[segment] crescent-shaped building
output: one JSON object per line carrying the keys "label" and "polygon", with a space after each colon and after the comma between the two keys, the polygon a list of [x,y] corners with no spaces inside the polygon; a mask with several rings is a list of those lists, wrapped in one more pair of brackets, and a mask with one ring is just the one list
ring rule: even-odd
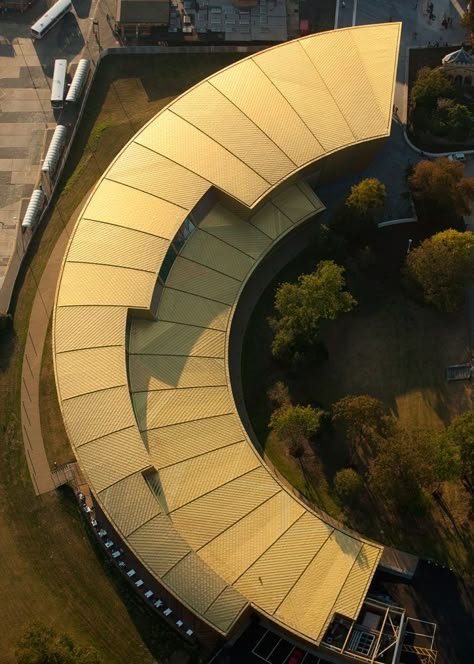
{"label": "crescent-shaped building", "polygon": [[69,440],[98,505],[130,551],[149,573],[203,624],[226,637],[252,609],[312,645],[319,645],[334,615],[356,619],[382,552],[382,547],[342,529],[312,511],[275,477],[258,453],[238,413],[229,376],[229,338],[233,315],[245,282],[276,243],[298,225],[325,209],[308,182],[327,180],[366,163],[389,134],[401,24],[391,23],[319,33],[257,53],[215,74],[177,98],[144,127],[119,154],[98,183],[81,214],[67,250],[57,291],[53,336],[56,379],[60,406]]}

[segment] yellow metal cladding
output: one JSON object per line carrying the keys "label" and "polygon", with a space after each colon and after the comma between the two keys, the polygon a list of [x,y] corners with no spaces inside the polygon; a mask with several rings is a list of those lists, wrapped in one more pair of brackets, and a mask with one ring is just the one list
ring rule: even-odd
{"label": "yellow metal cladding", "polygon": [[[58,354],[56,360],[58,370],[62,375],[61,392],[61,399],[65,400],[88,393],[124,385],[123,366],[126,360],[123,346],[114,346],[110,347],[88,348]],[[90,371],[91,366],[95,366],[95,372]]]}
{"label": "yellow metal cladding", "polygon": [[[278,492],[279,488],[265,468],[258,467],[217,488],[213,492],[204,494],[200,497],[173,511],[171,517],[178,531],[182,533],[195,550],[199,549],[222,533],[253,510]],[[216,501],[220,502],[221,508],[217,513],[215,508]]]}
{"label": "yellow metal cladding", "polygon": [[108,265],[131,268],[151,272],[155,274],[161,265],[169,245],[169,240],[144,232],[100,222],[83,219],[76,232],[74,242],[70,249],[68,258],[70,262],[100,263]]}
{"label": "yellow metal cladding", "polygon": [[204,614],[205,617],[213,623],[217,625],[222,632],[226,633],[248,604],[246,598],[241,595],[231,586],[227,586],[223,591],[210,606]]}
{"label": "yellow metal cladding", "polygon": [[[228,345],[231,322],[242,288],[260,261],[286,233],[325,208],[298,172],[338,150],[389,135],[400,30],[400,24],[391,23],[316,34],[249,56],[191,89],[151,120],[118,155],[88,200],[69,245],[59,284],[53,322],[54,358],[60,405],[69,439],[94,494],[127,546],[160,581],[200,618],[225,635],[248,605],[317,645],[335,612],[356,618],[383,548],[338,529],[297,500],[269,471],[256,452],[238,414],[229,377]],[[165,274],[161,268],[172,241],[178,255]]]}
{"label": "yellow metal cladding", "polygon": [[[173,112],[200,129],[214,140],[222,145],[270,183],[275,183],[285,178],[294,168],[294,164],[286,156],[257,125],[252,122],[240,109],[231,103],[228,99],[209,83],[204,83],[189,94],[185,94],[173,104]],[[232,125],[232,131],[228,130]]]}
{"label": "yellow metal cladding", "polygon": [[201,386],[200,387],[226,385],[225,366],[223,356],[219,358],[211,357],[192,357],[169,355],[132,355],[129,360],[130,374],[130,388],[132,392]]}
{"label": "yellow metal cladding", "polygon": [[254,260],[249,256],[233,246],[222,241],[215,237],[210,233],[202,231],[198,228],[191,239],[182,250],[181,255],[186,258],[196,261],[228,276],[232,277],[241,281],[252,268],[254,264]]}
{"label": "yellow metal cladding", "polygon": [[56,346],[56,353],[79,349],[96,348],[102,346],[123,346],[125,342],[125,328],[128,311],[127,307],[85,306],[57,308],[55,320],[57,337]]}
{"label": "yellow metal cladding", "polygon": [[[174,425],[143,432],[143,437],[150,452],[154,468],[159,469],[211,451],[220,448],[224,439],[230,444],[244,440],[245,436],[240,422],[235,412],[224,415],[184,422]],[[180,444],[176,446],[176,440],[179,440]]]}
{"label": "yellow metal cladding", "polygon": [[[172,238],[182,221],[184,208],[157,197],[152,193],[147,193],[145,189],[139,190],[132,186],[105,179],[85,208],[82,218],[106,222],[129,229],[137,230],[168,239]],[[143,187],[149,174],[147,171],[140,171],[140,179]]]}
{"label": "yellow metal cladding", "polygon": [[231,309],[231,307],[216,301],[171,288],[167,285],[164,289],[160,298],[160,320],[193,325],[211,329],[224,331],[226,329]]}
{"label": "yellow metal cladding", "polygon": [[114,484],[100,493],[100,499],[105,509],[123,535],[127,537],[144,523],[157,516],[160,512],[160,507],[153,494],[148,487],[142,473],[138,472]]}

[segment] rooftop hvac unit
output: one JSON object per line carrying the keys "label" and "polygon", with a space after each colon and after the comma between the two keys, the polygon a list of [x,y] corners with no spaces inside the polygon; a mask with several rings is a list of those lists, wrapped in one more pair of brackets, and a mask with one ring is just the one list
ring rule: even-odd
{"label": "rooftop hvac unit", "polygon": [[42,172],[52,175],[56,169],[58,163],[66,141],[67,129],[64,125],[58,125],[56,127],[42,166]]}
{"label": "rooftop hvac unit", "polygon": [[87,59],[81,59],[78,64],[74,77],[68,91],[66,98],[66,102],[71,103],[75,103],[79,100],[85,83],[87,78],[90,66],[90,61]]}
{"label": "rooftop hvac unit", "polygon": [[31,196],[30,201],[22,222],[22,230],[30,229],[36,224],[43,208],[45,197],[44,193],[41,189],[37,189],[33,191]]}

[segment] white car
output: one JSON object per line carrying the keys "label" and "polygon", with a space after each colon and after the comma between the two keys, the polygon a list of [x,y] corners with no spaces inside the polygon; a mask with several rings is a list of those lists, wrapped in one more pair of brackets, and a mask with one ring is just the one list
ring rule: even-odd
{"label": "white car", "polygon": [[465,154],[460,152],[456,153],[453,153],[448,156],[448,160],[453,161],[459,161],[464,162],[465,160]]}
{"label": "white car", "polygon": [[104,546],[108,549],[114,546],[114,545],[113,541],[109,540],[105,542]]}

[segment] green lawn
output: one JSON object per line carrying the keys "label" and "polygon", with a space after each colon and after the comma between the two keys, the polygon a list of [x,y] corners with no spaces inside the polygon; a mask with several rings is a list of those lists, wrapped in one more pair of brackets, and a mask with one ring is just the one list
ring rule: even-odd
{"label": "green lawn", "polygon": [[[80,131],[72,150],[63,182],[63,187],[47,220],[36,234],[15,292],[12,307],[14,330],[0,345],[0,428],[2,432],[0,452],[0,559],[3,565],[0,580],[0,660],[2,664],[14,661],[14,648],[20,634],[29,622],[40,619],[50,623],[57,629],[69,631],[79,642],[95,646],[109,663],[165,661],[166,653],[183,647],[178,637],[142,606],[121,579],[116,577],[91,544],[75,503],[67,491],[59,491],[37,498],[34,494],[25,459],[20,420],[20,383],[23,352],[30,312],[37,285],[52,249],[69,218],[111,160],[140,127],[175,96],[204,77],[234,61],[239,56],[224,55],[122,56],[105,59],[91,94]],[[61,424],[52,377],[50,341],[50,335],[43,357],[41,396],[43,433],[49,460],[59,462],[70,459],[72,454]]]}
{"label": "green lawn", "polygon": [[[369,496],[358,511],[349,511],[335,495],[332,485],[334,474],[348,463],[347,444],[332,431],[325,431],[300,461],[290,457],[286,446],[267,429],[272,407],[267,391],[280,379],[288,385],[293,403],[310,403],[328,410],[335,401],[348,394],[369,394],[382,400],[403,427],[441,430],[453,417],[474,406],[471,382],[447,383],[445,379],[446,365],[469,361],[467,320],[463,312],[453,315],[442,315],[409,299],[400,288],[399,265],[404,255],[408,234],[414,235],[414,228],[396,229],[379,231],[376,262],[369,274],[363,274],[349,259],[348,284],[359,303],[354,311],[324,325],[321,335],[330,357],[321,364],[306,363],[295,372],[272,359],[270,351],[271,335],[268,319],[273,310],[273,297],[278,282],[294,279],[299,273],[311,271],[322,256],[317,244],[285,268],[265,292],[254,311],[245,336],[242,369],[245,399],[253,427],[268,456],[288,481],[318,506],[370,537],[428,556],[437,557],[472,571],[474,563],[470,546],[459,537],[453,524],[434,502],[431,513],[422,519],[413,518],[406,521]],[[458,527],[474,542],[474,533],[468,519],[468,494],[458,482],[445,486],[445,496]]]}

